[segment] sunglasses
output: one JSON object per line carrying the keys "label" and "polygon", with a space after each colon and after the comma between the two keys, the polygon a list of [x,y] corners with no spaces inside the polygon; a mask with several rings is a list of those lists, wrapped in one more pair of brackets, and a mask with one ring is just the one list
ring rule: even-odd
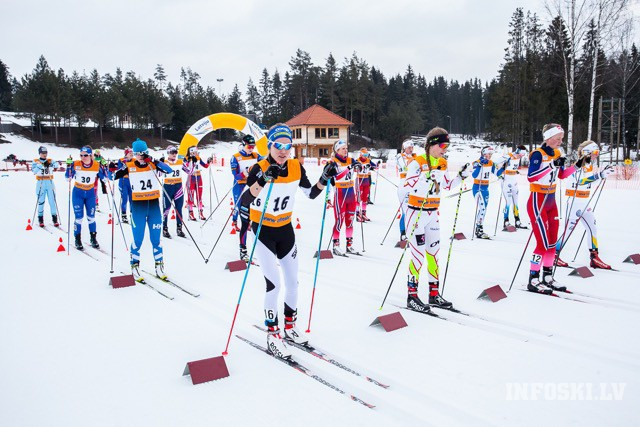
{"label": "sunglasses", "polygon": [[137,155],[142,156],[149,154],[148,153],[148,152],[137,152],[133,154]]}
{"label": "sunglasses", "polygon": [[361,156],[366,158],[370,156],[370,154],[368,153],[361,153]]}
{"label": "sunglasses", "polygon": [[442,149],[446,149],[448,148],[450,144],[448,143],[439,143],[438,146]]}
{"label": "sunglasses", "polygon": [[80,157],[90,157],[90,155],[88,154],[81,154]]}
{"label": "sunglasses", "polygon": [[171,150],[167,153],[170,154],[177,154],[178,152],[178,150]]}
{"label": "sunglasses", "polygon": [[277,149],[282,150],[288,150],[292,148],[292,143],[287,143],[273,142],[273,146]]}
{"label": "sunglasses", "polygon": [[255,144],[246,144],[245,147],[250,149],[254,149],[255,148]]}

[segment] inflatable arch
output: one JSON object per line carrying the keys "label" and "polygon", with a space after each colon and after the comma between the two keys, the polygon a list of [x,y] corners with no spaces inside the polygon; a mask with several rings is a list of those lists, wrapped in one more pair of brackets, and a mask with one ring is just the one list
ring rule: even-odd
{"label": "inflatable arch", "polygon": [[232,113],[216,113],[205,117],[199,120],[190,127],[181,140],[178,150],[178,157],[183,159],[186,154],[189,147],[198,145],[199,141],[210,132],[220,129],[232,129],[243,133],[252,135],[256,141],[256,149],[261,156],[265,156],[268,153],[266,136],[260,127],[250,120],[243,116]]}

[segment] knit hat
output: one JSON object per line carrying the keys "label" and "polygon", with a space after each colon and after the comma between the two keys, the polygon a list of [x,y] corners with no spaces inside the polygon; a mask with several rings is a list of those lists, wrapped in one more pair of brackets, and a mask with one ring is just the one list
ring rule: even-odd
{"label": "knit hat", "polygon": [[281,124],[271,127],[267,133],[268,143],[268,147],[271,147],[272,143],[281,138],[288,139],[289,143],[292,143],[292,133],[290,128],[287,125]]}
{"label": "knit hat", "polygon": [[347,147],[348,144],[343,140],[341,139],[334,143],[334,147],[333,148],[334,152],[336,152],[343,147]]}
{"label": "knit hat", "polygon": [[148,147],[146,142],[140,139],[136,139],[136,141],[134,141],[132,145],[132,149],[134,153],[148,153]]}
{"label": "knit hat", "polygon": [[83,152],[89,154],[90,156],[93,152],[91,147],[89,146],[83,146],[80,150],[81,154]]}

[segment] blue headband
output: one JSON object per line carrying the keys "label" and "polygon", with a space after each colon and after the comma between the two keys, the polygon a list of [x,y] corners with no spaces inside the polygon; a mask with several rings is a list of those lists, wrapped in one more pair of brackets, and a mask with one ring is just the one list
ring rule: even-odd
{"label": "blue headband", "polygon": [[271,147],[272,143],[276,141],[277,139],[284,138],[288,139],[291,144],[292,140],[292,134],[291,130],[288,126],[284,125],[279,125],[269,130],[267,135],[268,139],[268,146]]}

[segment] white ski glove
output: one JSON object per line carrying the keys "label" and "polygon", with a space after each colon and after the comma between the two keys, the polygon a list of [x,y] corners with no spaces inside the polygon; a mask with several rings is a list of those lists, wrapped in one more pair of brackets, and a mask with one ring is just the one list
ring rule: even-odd
{"label": "white ski glove", "polygon": [[463,165],[459,172],[458,172],[461,178],[464,179],[465,179],[470,175],[471,171],[470,163],[465,163],[467,164]]}
{"label": "white ski glove", "polygon": [[605,179],[616,172],[613,166],[611,165],[606,165],[608,166],[604,167],[600,173],[600,177],[601,179]]}

